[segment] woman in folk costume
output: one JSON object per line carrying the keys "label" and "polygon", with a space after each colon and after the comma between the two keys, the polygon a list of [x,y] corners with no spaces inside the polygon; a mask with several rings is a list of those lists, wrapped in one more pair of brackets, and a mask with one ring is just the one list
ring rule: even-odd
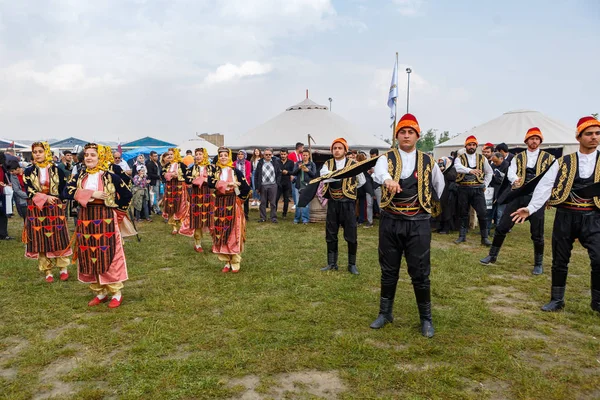
{"label": "woman in folk costume", "polygon": [[185,180],[185,176],[187,168],[183,162],[180,154],[180,150],[176,148],[170,148],[165,157],[166,164],[163,168],[163,172],[165,179],[165,193],[163,199],[163,216],[173,228],[171,233],[175,235],[178,233],[182,223],[187,217],[189,210],[189,205],[187,187]]}
{"label": "woman in folk costume", "polygon": [[201,243],[204,232],[208,232],[212,231],[212,222],[214,203],[214,198],[212,191],[209,187],[209,177],[212,173],[213,168],[210,164],[207,150],[204,148],[196,148],[194,158],[195,162],[193,166],[186,170],[185,178],[187,185],[191,186],[191,193],[190,206],[187,219],[183,223],[179,232],[184,235],[189,236],[193,236],[195,241],[195,252],[203,252]]}
{"label": "woman in folk costume", "polygon": [[250,187],[240,171],[234,168],[231,155],[231,150],[225,147],[220,147],[218,151],[218,161],[209,179],[209,186],[215,189],[215,197],[213,239],[213,253],[218,255],[219,260],[227,262],[221,271],[225,273],[230,271],[234,273],[239,272],[242,252],[246,236],[246,221],[243,209],[243,203],[248,197],[250,193]]}
{"label": "woman in folk costume", "polygon": [[26,257],[38,260],[39,270],[45,273],[47,283],[53,282],[52,267],[58,267],[60,271],[60,280],[65,281],[69,276],[67,267],[70,263],[70,256],[72,251],[69,245],[70,240],[66,215],[66,206],[63,202],[62,193],[66,183],[63,172],[54,164],[50,146],[45,142],[34,142],[32,146],[33,165],[27,168],[24,173],[24,181],[28,198],[23,240],[26,245]]}
{"label": "woman in folk costume", "polygon": [[76,234],[76,257],[79,265],[78,278],[81,282],[90,283],[90,288],[96,295],[87,306],[95,306],[108,300],[107,296],[110,292],[112,297],[108,307],[113,308],[119,307],[122,301],[121,291],[124,281],[128,279],[127,268],[122,242],[121,230],[118,222],[126,213],[132,198],[131,190],[117,174],[110,172],[110,147],[89,142],[85,147],[84,160],[86,168],[70,180],[64,192],[66,198],[75,200],[80,204]]}

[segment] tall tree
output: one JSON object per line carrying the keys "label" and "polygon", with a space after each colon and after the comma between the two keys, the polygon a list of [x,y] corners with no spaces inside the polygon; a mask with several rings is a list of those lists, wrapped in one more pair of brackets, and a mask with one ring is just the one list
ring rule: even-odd
{"label": "tall tree", "polygon": [[449,131],[443,131],[438,140],[438,144],[440,144],[444,142],[449,140],[450,138],[450,136]]}
{"label": "tall tree", "polygon": [[417,143],[417,149],[424,152],[432,151],[437,142],[437,129],[429,129],[425,134],[421,136],[421,137]]}

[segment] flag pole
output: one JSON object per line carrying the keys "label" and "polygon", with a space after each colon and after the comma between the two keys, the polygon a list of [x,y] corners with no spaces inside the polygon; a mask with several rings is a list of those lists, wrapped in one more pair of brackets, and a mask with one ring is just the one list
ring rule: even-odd
{"label": "flag pole", "polygon": [[[392,134],[391,147],[393,148],[395,145],[395,139],[396,141],[395,134],[396,125],[397,111],[397,98],[395,98],[394,101],[395,112],[394,113],[394,122],[392,128]],[[396,70],[395,72],[397,77],[398,69],[398,52],[396,52],[396,62],[395,66]]]}

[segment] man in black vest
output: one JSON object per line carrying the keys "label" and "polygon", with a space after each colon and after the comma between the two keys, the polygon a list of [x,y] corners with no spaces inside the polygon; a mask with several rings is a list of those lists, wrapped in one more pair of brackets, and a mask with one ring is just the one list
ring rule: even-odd
{"label": "man in black vest", "polygon": [[288,158],[288,150],[283,148],[280,151],[280,160],[282,173],[280,186],[279,187],[276,203],[278,203],[280,198],[283,197],[283,205],[282,218],[286,218],[288,212],[289,202],[292,195],[292,191],[291,174],[294,169],[294,162]]}
{"label": "man in black vest", "polygon": [[563,309],[565,304],[564,297],[569,263],[574,241],[578,239],[582,246],[588,251],[591,267],[591,308],[600,313],[600,197],[581,189],[600,181],[600,159],[597,148],[600,140],[600,122],[592,116],[580,118],[577,127],[576,138],[580,144],[579,151],[562,157],[552,164],[548,171],[539,182],[527,207],[520,208],[512,214],[514,222],[521,223],[531,215],[548,204],[557,208],[552,235],[552,278],[551,301],[542,307],[542,311],[557,311]]}
{"label": "man in black vest", "polygon": [[[543,135],[539,128],[535,127],[528,130],[524,141],[527,146],[526,150],[514,156],[507,172],[508,183],[515,189],[529,182],[550,167],[554,160],[552,155],[538,148],[543,140]],[[496,229],[491,248],[487,257],[479,261],[485,265],[492,264],[496,262],[501,247],[507,234],[514,226],[511,214],[518,209],[527,205],[531,199],[531,195],[527,195],[515,199],[508,204]],[[543,274],[544,232],[544,223],[545,215],[543,206],[529,217],[531,237],[534,245],[534,264],[533,275]]]}
{"label": "man in black vest", "polygon": [[458,207],[461,225],[458,238],[455,243],[459,243],[466,242],[466,238],[469,222],[469,207],[472,206],[475,210],[477,214],[481,236],[481,243],[487,246],[492,245],[488,238],[487,219],[487,210],[485,196],[485,190],[491,181],[493,173],[491,166],[482,154],[476,154],[478,143],[476,138],[472,135],[466,138],[465,145],[466,153],[458,157],[455,161],[455,167],[457,174],[456,182],[458,185]]}
{"label": "man in black vest", "polygon": [[[323,187],[324,197],[328,199],[326,219],[327,265],[320,271],[338,270],[338,232],[341,225],[344,230],[344,238],[348,245],[348,270],[351,274],[358,275],[359,273],[356,265],[357,241],[356,200],[357,189],[366,182],[363,173],[357,176],[340,180],[336,179],[325,179]],[[320,171],[321,177],[333,171],[340,170],[357,162],[347,159],[348,146],[345,138],[339,138],[334,140],[331,146],[332,158],[326,161]]]}
{"label": "man in black vest", "polygon": [[369,327],[378,329],[393,321],[392,311],[402,256],[404,255],[415,293],[421,324],[421,332],[423,336],[430,337],[434,336],[434,328],[432,323],[430,289],[430,254],[431,240],[430,215],[440,206],[438,201],[444,189],[444,177],[437,164],[431,156],[416,150],[416,146],[420,133],[418,122],[412,114],[406,114],[400,120],[396,128],[396,138],[399,146],[379,157],[375,166],[373,176],[374,181],[382,185],[381,215],[379,237],[379,259],[381,270],[381,291],[379,316]]}

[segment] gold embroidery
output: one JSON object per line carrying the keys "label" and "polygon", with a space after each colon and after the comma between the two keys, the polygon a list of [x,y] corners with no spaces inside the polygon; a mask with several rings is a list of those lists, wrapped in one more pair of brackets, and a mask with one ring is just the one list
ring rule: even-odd
{"label": "gold embroidery", "polygon": [[555,187],[552,191],[551,197],[548,204],[553,206],[564,202],[568,197],[570,193],[578,167],[576,153],[572,153],[558,160],[559,169],[557,177],[557,183]]}
{"label": "gold embroidery", "polygon": [[[594,175],[594,182],[600,182],[600,154],[597,155],[595,174]],[[594,197],[593,199],[596,206],[596,207],[600,208],[600,197]]]}
{"label": "gold embroidery", "polygon": [[[480,154],[476,154],[476,169],[479,169],[480,171],[484,171],[484,156]],[[463,166],[469,168],[468,160],[466,154],[464,154],[459,157]],[[458,173],[456,178],[456,182],[458,183],[462,182],[466,174]],[[484,184],[484,175],[486,174],[481,174],[481,176],[476,176],[476,181],[480,184]]]}
{"label": "gold embroidery", "polygon": [[[388,161],[388,171],[390,175],[394,181],[399,182],[402,170],[402,161],[399,153],[396,147],[386,154]],[[389,205],[395,195],[396,194],[388,191],[383,183],[381,187],[382,191],[382,197],[380,207],[384,208]]]}

